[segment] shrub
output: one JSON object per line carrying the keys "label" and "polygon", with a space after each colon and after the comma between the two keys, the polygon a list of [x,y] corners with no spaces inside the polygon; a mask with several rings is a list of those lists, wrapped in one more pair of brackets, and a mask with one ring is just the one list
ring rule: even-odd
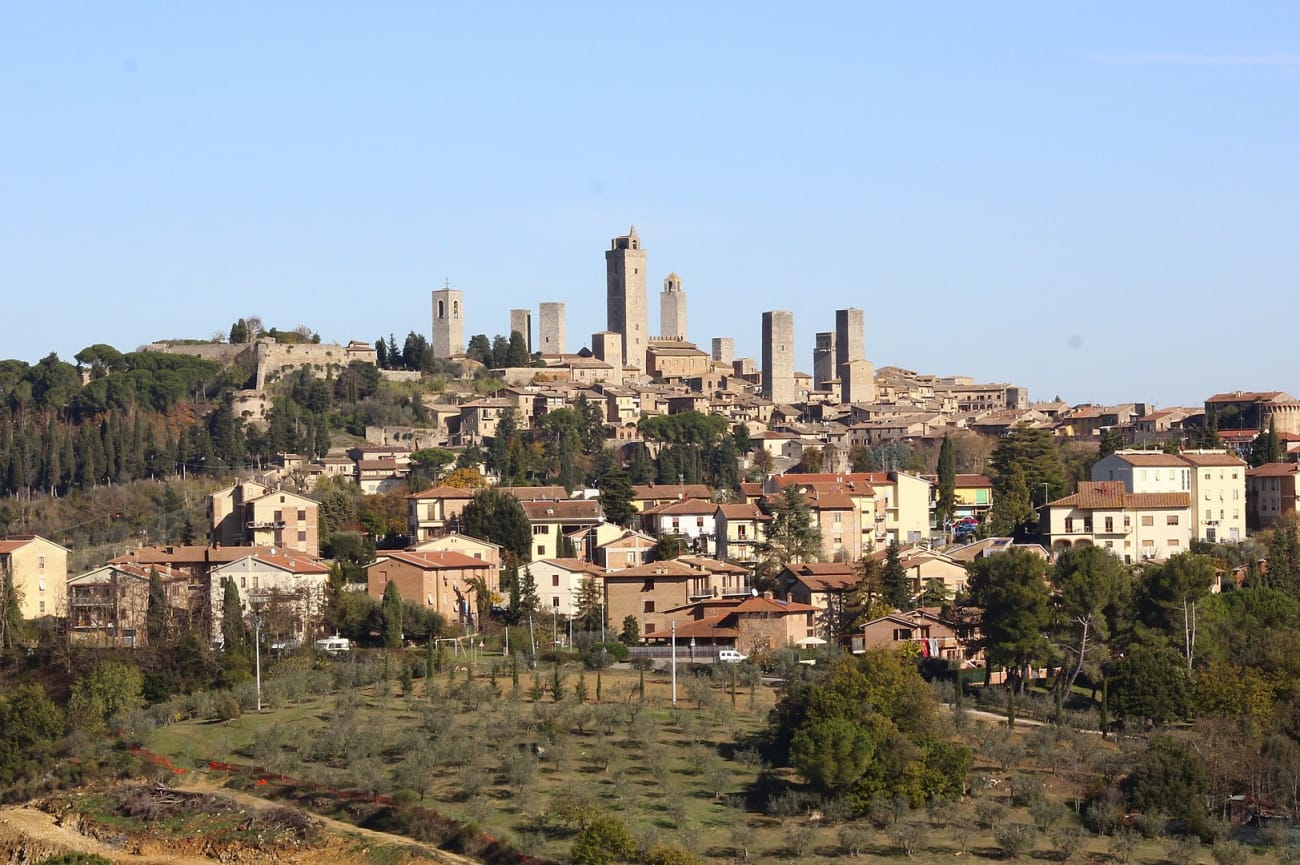
{"label": "shrub", "polygon": [[1032,825],[1004,822],[995,829],[994,838],[1006,857],[1012,859],[1018,859],[1021,854],[1031,849],[1037,838],[1037,831]]}

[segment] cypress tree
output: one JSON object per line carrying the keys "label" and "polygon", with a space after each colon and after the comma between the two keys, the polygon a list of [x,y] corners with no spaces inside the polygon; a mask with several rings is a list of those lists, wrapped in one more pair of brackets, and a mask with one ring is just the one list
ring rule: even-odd
{"label": "cypress tree", "polygon": [[381,607],[382,619],[382,637],[385,648],[401,648],[403,635],[402,625],[402,598],[395,582],[389,581],[384,590]]}
{"label": "cypress tree", "polygon": [[937,503],[938,517],[942,523],[946,523],[955,514],[956,502],[955,488],[956,468],[956,459],[955,448],[948,434],[945,433],[941,446],[938,459],[938,498]]}
{"label": "cypress tree", "polygon": [[146,631],[149,646],[157,646],[165,639],[167,610],[167,603],[165,591],[161,578],[156,568],[151,568],[149,577],[148,602],[146,620]]}
{"label": "cypress tree", "polygon": [[243,619],[243,611],[238,588],[232,578],[228,577],[225,582],[222,609],[222,623],[221,628],[224,641],[224,647],[227,654],[243,650],[247,640],[246,630]]}

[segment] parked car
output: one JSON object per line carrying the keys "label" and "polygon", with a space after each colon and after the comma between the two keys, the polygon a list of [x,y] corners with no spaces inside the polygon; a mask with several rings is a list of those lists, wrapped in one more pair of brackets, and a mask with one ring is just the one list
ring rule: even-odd
{"label": "parked car", "polygon": [[730,649],[721,649],[718,654],[718,661],[724,663],[739,663],[748,659],[748,656],[736,650]]}

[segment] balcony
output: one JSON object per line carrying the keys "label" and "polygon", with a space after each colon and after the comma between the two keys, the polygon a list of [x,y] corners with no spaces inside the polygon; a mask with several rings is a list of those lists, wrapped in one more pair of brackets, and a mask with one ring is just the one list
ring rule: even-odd
{"label": "balcony", "polygon": [[250,529],[283,529],[286,525],[284,520],[272,520],[260,521],[250,520],[245,523],[245,528]]}

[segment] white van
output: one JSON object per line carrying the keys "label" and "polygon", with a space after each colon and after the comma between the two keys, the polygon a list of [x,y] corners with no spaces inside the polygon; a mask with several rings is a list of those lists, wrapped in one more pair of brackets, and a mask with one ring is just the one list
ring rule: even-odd
{"label": "white van", "polygon": [[721,649],[718,654],[718,661],[724,663],[738,663],[747,660],[748,656],[743,654],[736,650],[732,649]]}
{"label": "white van", "polygon": [[333,655],[350,651],[350,641],[346,638],[336,635],[335,636],[324,638],[316,641],[314,645],[317,650]]}

